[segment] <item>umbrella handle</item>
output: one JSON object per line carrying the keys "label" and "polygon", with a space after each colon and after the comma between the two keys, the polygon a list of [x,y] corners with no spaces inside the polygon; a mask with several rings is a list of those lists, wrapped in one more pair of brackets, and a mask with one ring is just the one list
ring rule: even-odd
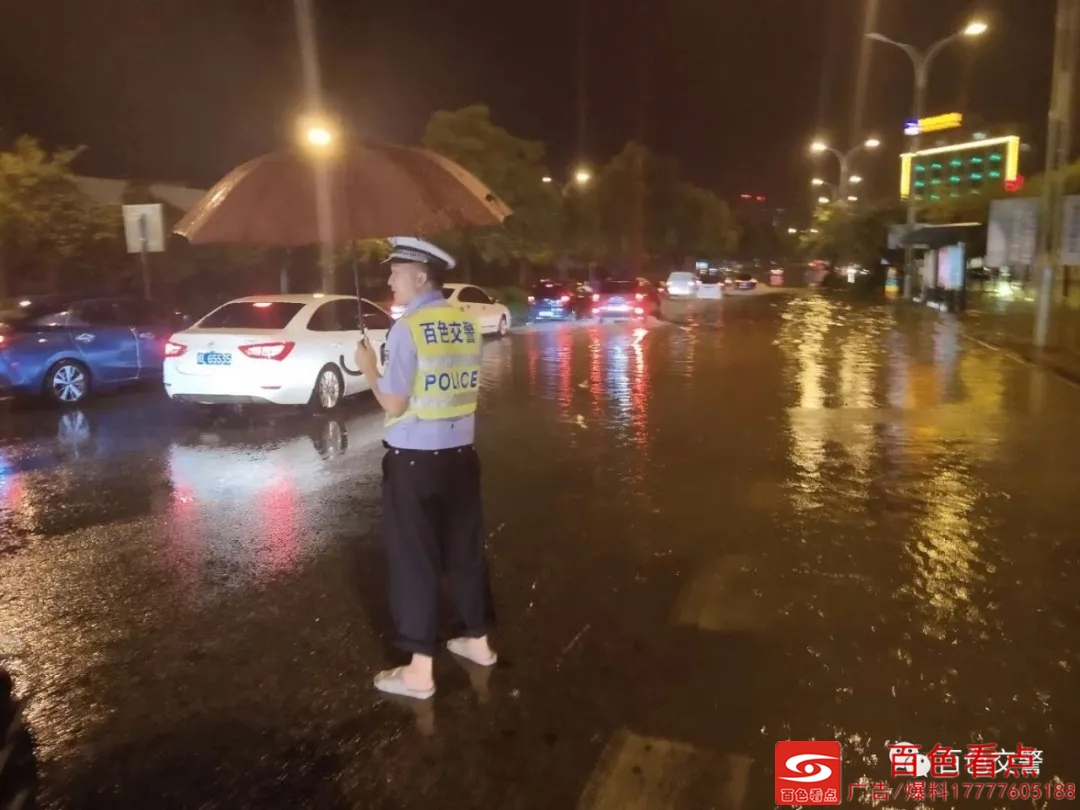
{"label": "umbrella handle", "polygon": [[360,293],[360,282],[358,268],[358,262],[354,253],[352,260],[352,265],[354,280],[354,286],[356,294],[358,307],[358,319],[363,343],[369,345],[366,329],[363,316],[362,301]]}

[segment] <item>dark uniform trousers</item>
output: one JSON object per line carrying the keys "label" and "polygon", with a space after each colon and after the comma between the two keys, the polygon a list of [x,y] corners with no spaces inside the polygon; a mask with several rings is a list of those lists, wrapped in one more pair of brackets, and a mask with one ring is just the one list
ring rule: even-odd
{"label": "dark uniform trousers", "polygon": [[464,636],[476,638],[486,635],[494,624],[494,608],[483,536],[479,457],[472,446],[436,451],[396,449],[388,446],[383,461],[383,493],[384,533],[389,569],[389,593],[392,612],[399,636],[397,645],[405,651],[432,656],[437,652],[438,608],[441,578],[444,573],[464,626]]}

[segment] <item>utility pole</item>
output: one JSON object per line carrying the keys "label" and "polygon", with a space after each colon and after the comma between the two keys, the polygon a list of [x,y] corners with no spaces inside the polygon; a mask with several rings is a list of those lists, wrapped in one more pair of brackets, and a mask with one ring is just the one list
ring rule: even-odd
{"label": "utility pole", "polygon": [[1061,265],[1061,249],[1064,212],[1064,170],[1071,153],[1071,122],[1073,89],[1080,39],[1080,0],[1058,0],[1050,108],[1048,112],[1048,126],[1045,180],[1040,209],[1039,248],[1036,263],[1040,274],[1033,340],[1037,347],[1045,347],[1049,340],[1053,286]]}
{"label": "utility pole", "polygon": [[639,277],[643,275],[645,267],[646,187],[645,146],[648,115],[648,85],[650,61],[648,0],[638,0],[638,55],[639,69],[637,139],[639,148],[635,151],[633,170],[634,174],[632,208],[631,263],[634,276]]}
{"label": "utility pole", "polygon": [[578,162],[584,161],[587,155],[588,109],[588,54],[589,12],[589,0],[578,0],[577,57],[577,105],[576,136],[577,158]]}
{"label": "utility pole", "polygon": [[857,142],[864,130],[864,122],[866,103],[872,67],[870,55],[870,41],[867,35],[876,30],[879,13],[880,0],[865,0],[865,6],[863,14],[863,33],[857,65],[849,141],[853,143]]}
{"label": "utility pole", "polygon": [[[577,0],[577,21],[576,42],[577,58],[576,153],[571,172],[575,174],[588,164],[589,43],[590,21],[590,0]],[[575,255],[587,268],[588,280],[593,282],[593,263],[586,241],[583,188],[572,176],[562,189],[565,198],[571,189],[576,189],[576,196],[566,203],[568,242],[570,249],[559,265],[559,277],[563,280],[569,279],[568,261]]]}

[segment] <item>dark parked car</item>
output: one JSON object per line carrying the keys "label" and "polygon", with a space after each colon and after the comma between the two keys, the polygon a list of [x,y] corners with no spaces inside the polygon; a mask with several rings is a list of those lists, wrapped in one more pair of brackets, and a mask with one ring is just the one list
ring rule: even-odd
{"label": "dark parked car", "polygon": [[528,298],[529,308],[529,317],[531,321],[576,319],[589,315],[591,304],[591,293],[588,288],[580,284],[569,282],[550,281],[544,280],[535,285]]}
{"label": "dark parked car", "polygon": [[734,290],[740,290],[747,291],[756,289],[757,285],[757,281],[750,273],[740,273],[735,276],[733,283]]}
{"label": "dark parked car", "polygon": [[152,302],[126,297],[52,298],[19,301],[0,313],[0,397],[43,395],[62,405],[73,405],[82,401],[93,392],[99,392],[136,382],[161,378],[165,344],[172,333],[187,326],[191,319]]}
{"label": "dark parked car", "polygon": [[600,320],[635,319],[643,319],[650,316],[659,317],[661,304],[658,290],[652,283],[645,279],[640,278],[631,280],[621,280],[609,279],[600,282],[598,290],[593,296],[593,315]]}

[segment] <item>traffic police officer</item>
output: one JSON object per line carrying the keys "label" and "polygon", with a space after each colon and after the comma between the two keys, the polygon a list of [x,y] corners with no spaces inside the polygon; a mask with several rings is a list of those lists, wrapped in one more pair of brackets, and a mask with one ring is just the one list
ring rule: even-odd
{"label": "traffic police officer", "polygon": [[487,639],[495,618],[483,540],[479,460],[473,446],[480,371],[481,335],[477,321],[445,301],[441,288],[446,272],[456,264],[451,256],[430,243],[410,237],[394,237],[391,241],[389,286],[403,313],[388,334],[386,367],[380,377],[373,349],[364,342],[357,347],[355,362],[372,383],[373,394],[386,413],[385,454],[383,461],[384,536],[389,567],[389,595],[400,648],[413,655],[408,665],[378,673],[373,683],[379,691],[420,699],[433,697],[435,690],[431,664],[437,649],[437,607],[442,573],[446,575],[464,627],[464,634],[447,642],[448,650],[481,666],[493,666],[497,659]]}

